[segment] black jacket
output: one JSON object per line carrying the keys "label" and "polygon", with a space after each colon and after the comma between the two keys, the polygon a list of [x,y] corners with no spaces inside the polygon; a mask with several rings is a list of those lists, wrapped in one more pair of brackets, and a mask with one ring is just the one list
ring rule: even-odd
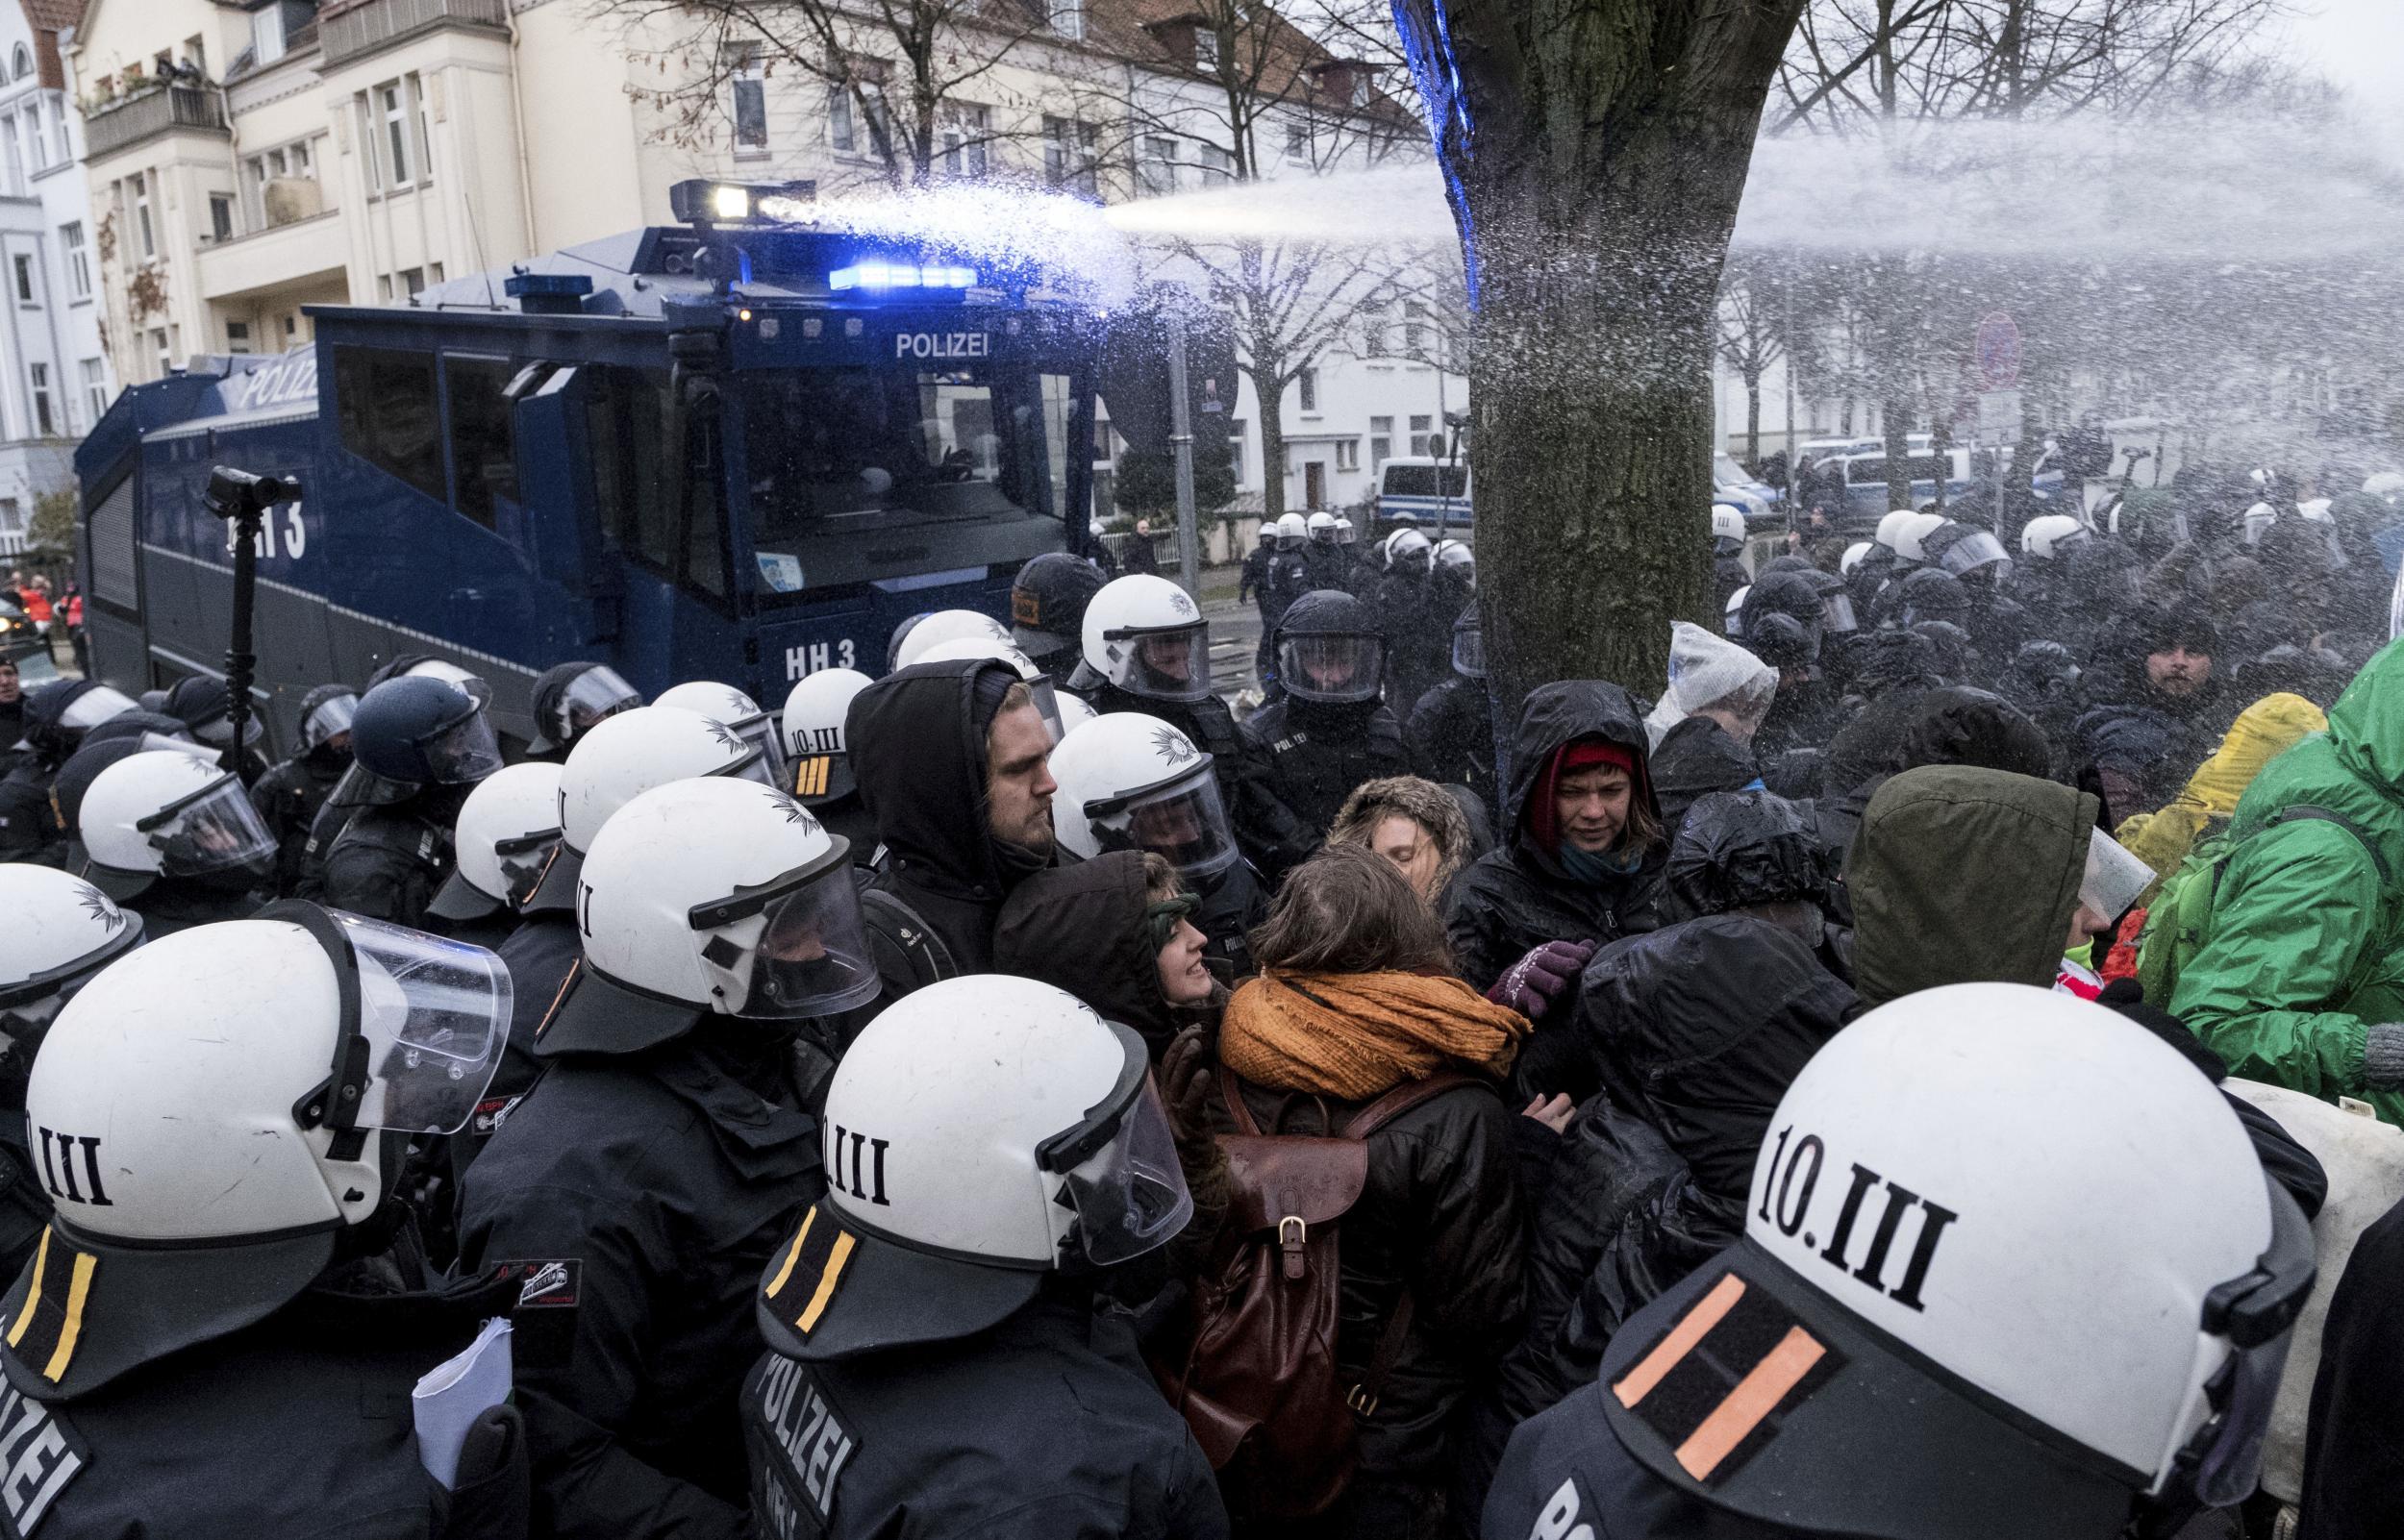
{"label": "black jacket", "polygon": [[1626,1452],[1602,1412],[1604,1386],[1591,1382],[1520,1427],[1513,1436],[1483,1507],[1481,1534],[1488,1540],[1549,1540],[1584,1532],[1604,1540],[1796,1540],[1805,1533],[1715,1509],[1661,1480]]}
{"label": "black jacket", "polygon": [[448,1140],[455,1178],[463,1175],[492,1135],[538,1080],[543,1063],[535,1056],[536,1037],[581,956],[581,942],[573,913],[566,910],[543,910],[527,915],[496,951],[512,981],[512,1017],[501,1061],[468,1126]]}
{"label": "black jacket", "polygon": [[319,891],[326,906],[405,926],[423,928],[427,907],[449,874],[455,859],[450,832],[458,801],[447,797],[429,802],[423,793],[403,804],[359,808],[326,854]]}
{"label": "black jacket", "polygon": [[[514,1280],[471,1279],[428,1289],[420,1279],[404,1289],[400,1274],[372,1283],[364,1268],[336,1266],[301,1296],[254,1327],[163,1357],[69,1401],[28,1401],[5,1392],[9,1448],[30,1453],[0,1497],[11,1533],[58,1540],[141,1540],[155,1536],[244,1536],[263,1540],[425,1540],[438,1536],[507,1536],[479,1489],[449,1494],[425,1472],[413,1429],[411,1392],[420,1377],[472,1342],[486,1317],[509,1314],[517,1290]],[[57,1441],[32,1425],[46,1418]]]}
{"label": "black jacket", "polygon": [[1120,1318],[1096,1314],[1066,1300],[1043,1299],[970,1340],[808,1365],[769,1352],[754,1368],[743,1389],[742,1414],[752,1471],[752,1535],[766,1540],[882,1540],[889,1536],[975,1536],[982,1540],[1217,1540],[1229,1531],[1212,1471],[1182,1421],[1162,1398]]}
{"label": "black jacket", "polygon": [[[1456,962],[1465,980],[1483,990],[1531,949],[1555,939],[1611,941],[1660,927],[1665,841],[1646,852],[1634,871],[1596,886],[1572,881],[1553,855],[1539,848],[1528,827],[1529,802],[1554,754],[1579,737],[1596,736],[1629,749],[1640,769],[1644,765],[1646,737],[1634,704],[1619,686],[1600,682],[1571,681],[1547,684],[1528,696],[1516,733],[1505,814],[1506,841],[1457,876],[1444,897],[1444,916]],[[1658,815],[1658,803],[1648,774],[1640,774],[1634,794]]]}
{"label": "black jacket", "polygon": [[1140,1033],[1156,1064],[1183,1023],[1160,987],[1156,948],[1150,943],[1144,914],[1147,905],[1142,854],[1124,850],[1041,873],[1019,884],[1002,908],[993,939],[994,969],[1048,982],[1070,992],[1100,1014]]}
{"label": "black jacket", "polygon": [[0,862],[30,863],[59,867],[65,862],[64,833],[60,830],[48,796],[53,772],[23,753],[6,759],[6,773],[0,776]]}
{"label": "black jacket", "polygon": [[2404,1322],[2393,1306],[2404,1281],[2404,1203],[2363,1230],[2331,1297],[2311,1400],[2298,1540],[2387,1540],[2404,1532],[2404,1406],[2395,1394],[2396,1367],[2404,1361]]}
{"label": "black jacket", "polygon": [[1434,685],[1419,698],[1405,726],[1415,773],[1442,784],[1466,785],[1490,811],[1495,806],[1496,758],[1491,705],[1486,682],[1455,676]]}
{"label": "black jacket", "polygon": [[1263,852],[1265,872],[1274,882],[1317,849],[1350,791],[1368,780],[1411,773],[1400,727],[1392,711],[1377,701],[1337,706],[1316,704],[1283,697],[1260,708],[1242,726],[1243,736],[1255,755],[1267,766],[1267,785],[1284,817],[1278,821],[1283,836],[1275,847]]}
{"label": "black jacket", "polygon": [[315,752],[287,758],[266,771],[249,789],[252,803],[277,843],[276,892],[287,897],[297,890],[304,852],[310,830],[343,770],[343,762]]}
{"label": "black jacket", "polygon": [[[1361,1198],[1340,1222],[1341,1313],[1336,1358],[1348,1375],[1365,1371],[1407,1287],[1414,1298],[1413,1323],[1386,1381],[1376,1414],[1362,1424],[1356,1503],[1363,1483],[1441,1488],[1451,1468],[1457,1410],[1487,1381],[1498,1354],[1518,1335],[1524,1305],[1524,1221],[1515,1158],[1516,1113],[1484,1084],[1467,1084],[1438,1094],[1367,1136],[1367,1179]],[[1326,1102],[1328,1123],[1321,1122],[1318,1099],[1247,1084],[1245,1102],[1263,1133],[1315,1134],[1341,1125],[1365,1103]],[[1233,1131],[1232,1120],[1215,1098],[1221,1130]]]}
{"label": "black jacket", "polygon": [[[975,719],[976,676],[1005,664],[979,661],[914,665],[880,680],[853,700],[845,736],[861,794],[887,850],[887,862],[868,886],[906,905],[949,953],[955,974],[990,972],[992,925],[1004,899],[1025,872],[1014,870],[989,831],[986,818],[986,727]],[[870,911],[871,938],[889,1002],[930,981]]]}
{"label": "black jacket", "polygon": [[238,886],[239,879],[229,880],[238,885],[219,885],[205,879],[158,879],[123,906],[142,916],[145,942],[202,925],[246,918],[261,908],[261,897]]}
{"label": "black jacket", "polygon": [[1672,839],[1689,807],[1700,797],[1715,792],[1742,790],[1761,782],[1760,772],[1753,753],[1710,717],[1689,716],[1671,726],[1651,753],[1649,769],[1665,825]]}
{"label": "black jacket", "polygon": [[459,1236],[463,1269],[513,1263],[528,1278],[557,1266],[554,1288],[529,1295],[518,1318],[515,1342],[518,1403],[525,1412],[535,1467],[538,1531],[571,1538],[739,1535],[747,1484],[738,1411],[741,1382],[760,1351],[752,1305],[768,1254],[824,1189],[815,1123],[792,1105],[769,1026],[713,1018],[693,1031],[642,1054],[557,1056],[465,1174]]}

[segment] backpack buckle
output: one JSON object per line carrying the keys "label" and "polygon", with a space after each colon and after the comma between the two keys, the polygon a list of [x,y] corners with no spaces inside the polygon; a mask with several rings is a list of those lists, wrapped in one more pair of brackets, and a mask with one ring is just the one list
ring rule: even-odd
{"label": "backpack buckle", "polygon": [[1307,1224],[1300,1216],[1287,1215],[1279,1221],[1278,1231],[1283,1276],[1290,1281],[1301,1279],[1305,1275],[1304,1250],[1307,1237]]}
{"label": "backpack buckle", "polygon": [[1345,1405],[1357,1415],[1365,1419],[1373,1415],[1379,1403],[1379,1397],[1369,1394],[1365,1384],[1357,1383],[1345,1395]]}

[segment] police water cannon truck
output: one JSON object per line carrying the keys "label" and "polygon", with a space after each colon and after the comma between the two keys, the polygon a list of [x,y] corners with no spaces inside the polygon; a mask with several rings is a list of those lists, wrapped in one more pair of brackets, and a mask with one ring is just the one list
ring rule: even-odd
{"label": "police water cannon truck", "polygon": [[78,450],[81,565],[93,675],[133,690],[223,671],[234,596],[230,530],[204,503],[213,465],[298,481],[305,495],[268,510],[254,540],[259,666],[254,698],[281,742],[291,742],[300,694],[327,680],[358,682],[397,654],[437,653],[486,677],[501,730],[531,738],[530,690],[541,669],[571,658],[605,661],[648,694],[694,677],[722,680],[774,702],[802,675],[830,666],[874,670],[897,623],[917,611],[968,607],[1005,617],[1014,571],[1037,554],[1088,550],[1099,312],[1038,257],[819,226],[808,185],[764,187],[695,182],[673,188],[674,224],[638,230],[424,290],[404,307],[315,307],[313,342],[279,356],[198,357],[182,372],[124,391]]}

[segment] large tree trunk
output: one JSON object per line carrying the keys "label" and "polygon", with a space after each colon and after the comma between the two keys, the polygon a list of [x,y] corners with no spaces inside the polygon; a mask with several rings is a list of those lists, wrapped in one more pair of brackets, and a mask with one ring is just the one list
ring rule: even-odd
{"label": "large tree trunk", "polygon": [[1719,278],[1766,91],[1804,0],[1394,0],[1394,12],[1434,122],[1477,309],[1471,364],[1481,607],[1501,744],[1527,690],[1556,678],[1608,678],[1648,697],[1662,689],[1672,618],[1713,623],[1706,532],[1713,434],[1712,368]]}
{"label": "large tree trunk", "polygon": [[1270,370],[1252,372],[1260,415],[1264,484],[1264,520],[1274,521],[1286,511],[1286,449],[1282,424],[1282,403],[1286,382]]}
{"label": "large tree trunk", "polygon": [[1757,467],[1761,459],[1761,413],[1762,406],[1761,374],[1756,371],[1745,376],[1747,397],[1747,468]]}

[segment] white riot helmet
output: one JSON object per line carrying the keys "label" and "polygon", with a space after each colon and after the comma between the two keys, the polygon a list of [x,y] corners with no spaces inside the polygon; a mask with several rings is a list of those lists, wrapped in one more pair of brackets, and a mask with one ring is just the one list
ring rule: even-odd
{"label": "white riot helmet", "polygon": [[1432,550],[1433,561],[1436,567],[1458,572],[1474,586],[1475,559],[1473,550],[1465,542],[1451,537],[1435,542]]}
{"label": "white riot helmet", "polygon": [[9,1376],[79,1397],[151,1360],[253,1325],[301,1293],[336,1256],[337,1232],[376,1213],[399,1173],[397,1135],[453,1132],[467,1123],[499,1063],[511,1012],[511,976],[489,951],[310,905],[285,901],[251,919],[202,926],[151,942],[102,971],[57,1016],[32,1070],[24,1120],[56,1211],[29,1267],[7,1296]]}
{"label": "white riot helmet", "polygon": [[2306,521],[2334,526],[2336,520],[2333,510],[2333,500],[2324,496],[2300,501],[2296,506],[2297,514]]}
{"label": "white riot helmet", "polygon": [[1885,514],[1880,520],[1874,533],[1874,543],[1885,546],[1891,551],[1898,550],[1897,542],[1904,527],[1918,515],[1910,510],[1898,509]]}
{"label": "white riot helmet", "polygon": [[1162,855],[1189,880],[1204,881],[1233,866],[1239,856],[1214,773],[1214,757],[1198,749],[1182,731],[1158,718],[1138,711],[1100,715],[1062,739],[1046,765],[1059,788],[1054,799],[1055,824],[1061,843],[1077,857],[1089,858],[1110,851],[1139,849]]}
{"label": "white riot helmet", "polygon": [[675,707],[694,711],[732,730],[746,742],[762,749],[771,782],[781,786],[788,782],[788,772],[779,727],[750,695],[733,686],[714,682],[695,681],[675,685],[664,692],[654,704]]}
{"label": "white riot helmet", "polygon": [[1432,560],[1433,547],[1427,537],[1415,529],[1406,527],[1391,534],[1385,544],[1389,570],[1416,576],[1424,574]]}
{"label": "white riot helmet", "polygon": [[1893,548],[1899,560],[1915,563],[1926,563],[1929,559],[1925,553],[1924,542],[1928,535],[1948,522],[1942,514],[1932,512],[1913,514],[1897,531]]}
{"label": "white riot helmet", "polygon": [[1059,742],[1064,731],[1054,682],[1014,643],[964,638],[933,648],[919,658],[920,663],[990,658],[1010,664],[1026,686],[1053,742]]}
{"label": "white riot helmet", "polygon": [[1015,977],[977,974],[939,981],[891,1005],[863,1031],[834,1073],[822,1117],[829,1189],[769,1258],[757,1312],[775,1353],[817,1361],[964,1337],[989,1329],[1034,1301],[1048,1271],[1094,1272],[1158,1250],[1184,1229],[1192,1208],[1141,1038],[1053,985]]}
{"label": "white riot helmet", "polygon": [[1085,664],[1109,683],[1134,695],[1169,702],[1197,702],[1210,695],[1211,670],[1207,624],[1190,597],[1177,584],[1155,575],[1128,575],[1104,585],[1089,606],[1084,622],[1082,652]]}
{"label": "white riot helmet", "polygon": [[1744,1212],[1745,1237],[1628,1321],[1601,1363],[1604,1413],[1629,1453],[1665,1480],[1711,1505],[1801,1531],[1961,1540],[2009,1531],[2065,1540],[2119,1536],[2141,1493],[2224,1506],[2252,1493],[2290,1329],[2315,1281],[2312,1233],[2291,1198],[2268,1181],[2244,1130],[2215,1086],[2154,1035],[2104,1007],[2025,984],[1975,983],[1930,990],[1884,1006],[1831,1039],[1787,1089],[1764,1137]]}
{"label": "white riot helmet", "polygon": [[503,768],[478,782],[462,805],[454,829],[456,866],[428,906],[428,912],[443,920],[465,923],[521,912],[542,877],[561,836],[559,790],[563,771],[562,765],[530,761]]}
{"label": "white riot helmet", "polygon": [[1741,509],[1730,505],[1715,503],[1711,509],[1711,533],[1717,555],[1732,555],[1740,549],[1746,537],[1745,520]]}
{"label": "white riot helmet", "polygon": [[554,850],[543,878],[524,907],[530,912],[565,908],[573,898],[578,866],[605,822],[638,794],[673,782],[701,777],[735,778],[774,789],[764,752],[725,726],[683,708],[651,706],[627,710],[596,724],[576,742],[563,767],[559,792],[562,843]]}
{"label": "white riot helmet", "polygon": [[1350,545],[1356,542],[1357,534],[1355,524],[1347,515],[1337,515],[1335,521],[1338,544]]}
{"label": "white riot helmet", "polygon": [[1334,514],[1324,511],[1315,511],[1309,514],[1306,520],[1306,530],[1309,537],[1314,543],[1334,544],[1337,540],[1337,522]]}
{"label": "white riot helmet", "polygon": [[2045,561],[2065,557],[2075,546],[2092,538],[2092,533],[2078,517],[2066,514],[2051,514],[2032,519],[2022,528],[2021,542],[2024,555],[2035,560]]}
{"label": "white riot helmet", "polygon": [[1084,724],[1099,719],[1099,713],[1082,698],[1065,692],[1058,692],[1057,697],[1063,730],[1063,738]]}
{"label": "white riot helmet", "polygon": [[2371,474],[2365,479],[2361,490],[2366,494],[2378,497],[2392,504],[2404,495],[2404,473],[2386,471]]}
{"label": "white riot helmet", "polygon": [[2267,501],[2256,501],[2247,508],[2243,515],[2243,542],[2249,546],[2257,544],[2278,517],[2277,509]]}
{"label": "white riot helmet", "polygon": [[457,686],[475,700],[479,707],[488,708],[492,698],[492,691],[488,682],[460,665],[441,658],[426,658],[403,671],[398,677],[438,679]]}
{"label": "white riot helmet", "polygon": [[925,660],[925,655],[936,646],[964,639],[992,640],[1007,644],[1014,642],[1010,630],[1002,622],[978,610],[945,609],[918,618],[894,647],[893,667],[899,669]]}
{"label": "white riot helmet", "polygon": [[1846,548],[1840,561],[1840,575],[1849,578],[1877,542],[1873,540],[1854,542]]}
{"label": "white riot helmet", "polygon": [[80,835],[89,857],[86,877],[118,901],[132,901],[161,879],[218,877],[238,886],[264,876],[278,848],[237,776],[209,759],[171,750],[149,750],[131,755],[100,772],[86,792],[79,813]]}
{"label": "white riot helmet", "polygon": [[1280,548],[1286,550],[1298,550],[1306,543],[1308,536],[1308,525],[1304,515],[1298,512],[1288,512],[1275,521]]}
{"label": "white riot helmet", "polygon": [[880,988],[853,883],[847,840],[832,834],[789,794],[745,782],[714,778],[661,785],[631,800],[600,832],[581,867],[576,904],[584,961],[542,1032],[537,1052],[632,1053],[681,1035],[705,1014],[785,1021],[836,1014],[869,1002]]}
{"label": "white riot helmet", "polygon": [[1742,636],[1741,611],[1751,584],[1747,584],[1735,590],[1729,597],[1724,608],[1723,622],[1723,635],[1732,640],[1740,640]]}
{"label": "white riot helmet", "polygon": [[847,753],[846,723],[851,701],[873,682],[864,674],[851,669],[830,668],[814,671],[795,683],[787,700],[782,724],[794,776],[793,789],[806,806],[814,806],[852,794],[857,788]]}
{"label": "white riot helmet", "polygon": [[22,863],[0,864],[0,911],[10,918],[0,929],[0,1056],[20,1052],[30,1055],[63,1004],[102,968],[141,942],[143,927],[140,915],[122,909],[98,888],[61,870]]}

